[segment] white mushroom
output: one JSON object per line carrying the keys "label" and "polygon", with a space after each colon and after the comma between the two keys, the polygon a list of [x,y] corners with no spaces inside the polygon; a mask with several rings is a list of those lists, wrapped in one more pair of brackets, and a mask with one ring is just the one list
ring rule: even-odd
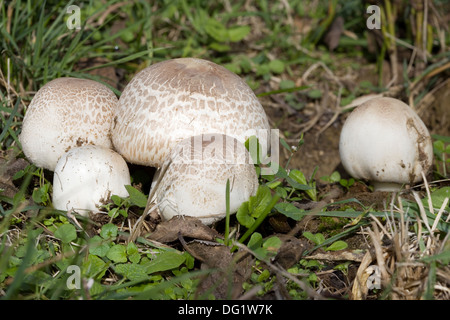
{"label": "white mushroom", "polygon": [[[114,147],[128,162],[155,167],[160,167],[171,149],[184,138],[205,133],[221,133],[229,135],[243,142],[253,135],[257,136],[262,144],[266,143],[265,137],[270,128],[266,114],[254,93],[240,77],[217,64],[204,60],[192,58],[180,58],[157,63],[139,72],[125,88],[121,96],[115,113],[112,134],[112,140]],[[258,133],[260,129],[265,131],[261,138]]]}
{"label": "white mushroom", "polygon": [[30,161],[36,165],[53,171],[59,158],[71,148],[88,144],[100,145],[109,148],[111,148],[110,133],[113,117],[113,109],[116,105],[118,100],[114,93],[109,88],[102,84],[92,80],[72,78],[58,78],[46,84],[36,93],[29,106],[24,118],[20,140],[24,154]]}
{"label": "white mushroom", "polygon": [[433,157],[433,151],[431,137],[425,125],[416,113],[407,105],[399,100],[391,98],[375,98],[364,103],[355,109],[348,117],[342,129],[339,147],[342,164],[348,173],[355,178],[368,180],[372,182],[376,191],[392,191],[399,190],[403,184],[413,184],[422,180],[422,172],[426,175],[432,165]]}
{"label": "white mushroom", "polygon": [[205,134],[188,138],[182,141],[172,150],[161,169],[162,177],[156,186],[155,197],[160,213],[164,219],[168,220],[174,216],[183,215],[197,217],[204,223],[208,225],[225,217],[226,213],[226,185],[228,178],[230,182],[230,213],[235,213],[243,202],[248,201],[249,197],[255,195],[258,187],[258,181],[255,169],[248,152],[244,145],[235,138],[220,134]]}
{"label": "white mushroom", "polygon": [[83,215],[87,215],[89,211],[97,212],[101,211],[100,206],[107,203],[112,195],[117,195],[121,197],[126,197],[129,195],[124,185],[131,185],[130,176],[126,162],[119,154],[112,150],[104,147],[91,145],[72,148],[59,159],[55,169],[53,181],[53,205],[56,209],[65,211],[73,209]]}

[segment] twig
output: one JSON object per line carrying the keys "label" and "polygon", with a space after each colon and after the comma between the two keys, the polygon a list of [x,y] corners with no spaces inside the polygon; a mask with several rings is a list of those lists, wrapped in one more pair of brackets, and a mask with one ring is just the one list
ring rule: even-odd
{"label": "twig", "polygon": [[148,214],[156,209],[158,205],[154,203],[153,199],[159,186],[162,179],[169,167],[173,160],[167,160],[163,165],[159,170],[160,170],[158,178],[154,184],[153,184],[149,194],[146,206],[142,215],[141,215],[130,233],[129,242],[133,242],[137,238],[141,225]]}
{"label": "twig", "polygon": [[[264,260],[263,262],[271,269],[277,273],[278,273],[284,277],[296,283],[301,289],[307,293],[309,297],[320,300],[325,299],[315,291],[312,288],[302,281],[298,279],[294,276],[285,270],[268,261]],[[255,256],[255,254],[246,246],[240,243],[236,242],[235,241],[234,245],[243,250]]]}

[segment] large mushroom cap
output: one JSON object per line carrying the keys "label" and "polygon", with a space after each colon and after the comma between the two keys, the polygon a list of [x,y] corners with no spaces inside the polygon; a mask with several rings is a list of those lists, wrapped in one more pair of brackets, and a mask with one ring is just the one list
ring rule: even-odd
{"label": "large mushroom cap", "polygon": [[126,162],[119,154],[110,149],[99,146],[89,145],[73,148],[63,155],[58,162],[56,166],[53,181],[53,204],[56,209],[65,211],[73,209],[81,214],[86,215],[88,211],[98,212],[101,211],[101,206],[107,203],[112,195],[117,195],[121,197],[125,197],[129,195],[124,185],[131,185],[130,176]]}
{"label": "large mushroom cap", "polygon": [[172,150],[162,168],[167,168],[156,187],[156,200],[161,216],[168,220],[174,216],[185,215],[199,218],[203,223],[208,225],[225,217],[226,213],[226,182],[230,180],[230,213],[235,213],[243,202],[248,201],[249,197],[255,195],[258,187],[257,174],[248,152],[244,145],[235,138],[220,134],[205,134],[188,138],[182,141]]}
{"label": "large mushroom cap", "polygon": [[125,88],[120,98],[117,110],[115,114],[112,132],[112,139],[114,147],[128,162],[157,167],[161,166],[166,156],[173,147],[184,138],[205,133],[221,133],[229,135],[243,142],[252,135],[258,136],[258,130],[270,130],[266,114],[254,93],[242,79],[223,67],[209,61],[192,58],[180,58],[157,63],[139,72]]}
{"label": "large mushroom cap", "polygon": [[59,78],[49,82],[38,91],[32,100],[24,117],[20,140],[25,156],[36,165],[53,171],[59,158],[71,148],[88,144],[100,145],[109,148],[111,147],[110,130],[113,118],[113,110],[118,100],[114,93],[106,86],[96,81],[66,77],[68,78]]}
{"label": "large mushroom cap", "polygon": [[368,180],[374,182],[375,190],[388,191],[398,190],[402,184],[412,184],[418,182],[422,179],[422,172],[426,175],[432,165],[433,151],[431,137],[425,125],[416,113],[407,105],[399,100],[391,98],[375,98],[364,103],[355,109],[348,117],[342,129],[340,140],[340,155],[343,166],[350,175],[356,178]]}

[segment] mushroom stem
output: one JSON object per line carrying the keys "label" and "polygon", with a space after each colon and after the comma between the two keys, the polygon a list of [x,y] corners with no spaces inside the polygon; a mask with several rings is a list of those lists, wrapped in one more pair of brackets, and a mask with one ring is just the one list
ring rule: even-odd
{"label": "mushroom stem", "polygon": [[393,192],[398,191],[402,188],[402,184],[391,182],[382,182],[372,181],[372,183],[374,187],[374,191],[389,192]]}

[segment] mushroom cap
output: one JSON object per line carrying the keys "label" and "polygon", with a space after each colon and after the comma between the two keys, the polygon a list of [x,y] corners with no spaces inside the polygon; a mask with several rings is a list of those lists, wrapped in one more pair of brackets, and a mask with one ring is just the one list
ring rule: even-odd
{"label": "mushroom cap", "polygon": [[[223,133],[236,138],[242,142],[254,135],[259,138],[258,130],[270,130],[267,115],[254,93],[242,79],[225,68],[209,61],[193,58],[178,58],[157,63],[139,72],[127,85],[119,99],[118,107],[115,112],[112,134],[112,140],[114,147],[128,162],[147,166],[160,167],[170,151],[177,143],[186,138],[204,133]],[[267,142],[261,138],[260,143]]]}
{"label": "mushroom cap", "polygon": [[235,213],[243,202],[248,201],[249,197],[255,195],[258,187],[258,178],[249,153],[243,144],[236,139],[222,134],[203,134],[183,140],[171,151],[161,169],[168,167],[156,187],[155,197],[161,216],[168,221],[172,216],[185,215],[199,218],[203,223],[208,225],[225,217],[226,213],[226,185],[228,178],[230,182],[230,214]]}
{"label": "mushroom cap", "polygon": [[422,171],[426,174],[432,165],[433,157],[433,150],[431,137],[425,125],[420,118],[408,105],[397,99],[384,97],[371,99],[354,109],[345,122],[341,132],[339,147],[342,164],[348,173],[355,178],[373,181],[376,190],[385,191],[391,191],[400,188],[394,184],[412,184],[422,180]]}
{"label": "mushroom cap", "polygon": [[49,82],[40,89],[33,98],[24,117],[22,131],[19,138],[25,156],[36,165],[53,171],[59,158],[71,148],[88,144],[101,145],[109,148],[112,146],[110,138],[110,129],[113,118],[113,111],[118,101],[116,95],[106,86],[96,81],[66,77],[53,80]]}
{"label": "mushroom cap", "polygon": [[92,145],[84,145],[86,146],[76,147],[71,149],[61,157],[57,163],[54,174],[53,183],[53,205],[55,209],[65,211],[73,209],[83,215],[87,215],[89,211],[97,212],[101,211],[100,206],[107,203],[112,195],[117,195],[121,197],[127,197],[128,193],[124,185],[131,185],[129,171],[125,160],[116,152],[108,148]]}

